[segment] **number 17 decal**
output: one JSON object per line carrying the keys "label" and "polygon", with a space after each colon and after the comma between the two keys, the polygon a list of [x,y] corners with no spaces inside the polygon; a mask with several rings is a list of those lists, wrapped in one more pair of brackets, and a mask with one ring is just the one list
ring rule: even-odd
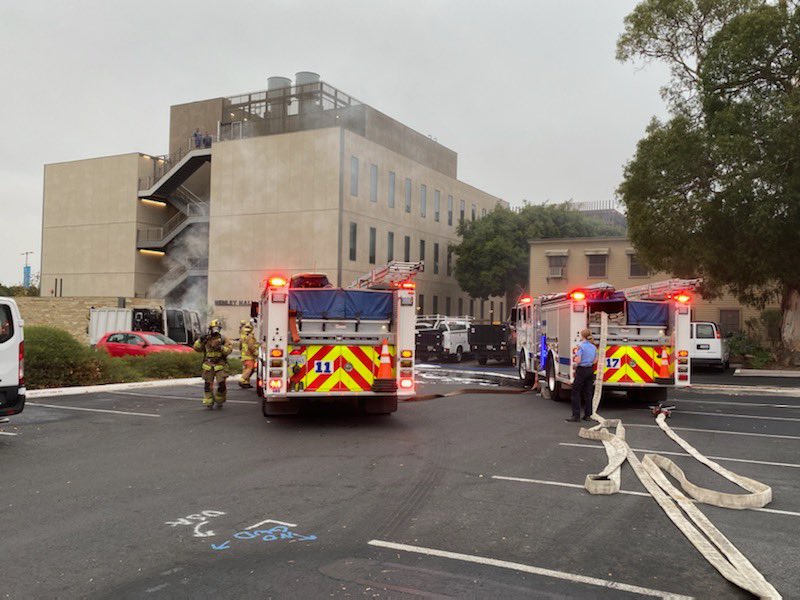
{"label": "number 17 decal", "polygon": [[615,369],[619,368],[620,362],[620,358],[618,357],[610,358],[612,357],[607,357],[606,360],[606,368],[609,369]]}

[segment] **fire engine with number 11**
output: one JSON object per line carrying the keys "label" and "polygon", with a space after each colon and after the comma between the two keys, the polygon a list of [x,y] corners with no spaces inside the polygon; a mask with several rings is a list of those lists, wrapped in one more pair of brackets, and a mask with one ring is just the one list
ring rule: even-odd
{"label": "fire engine with number 11", "polygon": [[555,400],[568,398],[575,372],[572,356],[580,340],[580,331],[588,327],[599,342],[601,311],[609,315],[603,390],[626,391],[629,396],[653,402],[665,401],[668,388],[690,386],[689,352],[692,292],[698,287],[699,280],[672,279],[656,283],[618,290],[606,283],[533,298],[522,297],[515,308],[517,336],[517,360],[520,378],[530,386],[538,379],[542,395]]}

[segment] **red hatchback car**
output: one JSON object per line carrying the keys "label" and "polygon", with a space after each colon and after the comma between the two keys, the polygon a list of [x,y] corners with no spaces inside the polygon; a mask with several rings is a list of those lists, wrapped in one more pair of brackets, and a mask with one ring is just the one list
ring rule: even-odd
{"label": "red hatchback car", "polygon": [[180,344],[162,334],[155,332],[112,332],[104,335],[95,346],[106,351],[113,357],[128,356],[141,356],[159,352],[193,352],[192,348]]}

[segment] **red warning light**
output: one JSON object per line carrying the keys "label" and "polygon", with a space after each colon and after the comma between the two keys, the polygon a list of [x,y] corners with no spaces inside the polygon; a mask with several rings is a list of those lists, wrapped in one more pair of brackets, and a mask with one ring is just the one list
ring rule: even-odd
{"label": "red warning light", "polygon": [[677,302],[682,303],[686,303],[690,301],[691,300],[691,296],[685,293],[682,293],[678,294],[674,297]]}
{"label": "red warning light", "polygon": [[400,288],[408,290],[414,290],[416,286],[415,282],[411,281],[404,281],[399,284]]}
{"label": "red warning light", "polygon": [[570,298],[573,300],[577,301],[581,301],[586,299],[586,293],[580,290],[576,290],[570,293]]}
{"label": "red warning light", "polygon": [[270,287],[283,287],[287,285],[287,281],[284,277],[278,276],[268,278],[268,283]]}
{"label": "red warning light", "polygon": [[521,304],[530,304],[532,301],[531,297],[527,296],[523,297],[519,300],[520,305]]}

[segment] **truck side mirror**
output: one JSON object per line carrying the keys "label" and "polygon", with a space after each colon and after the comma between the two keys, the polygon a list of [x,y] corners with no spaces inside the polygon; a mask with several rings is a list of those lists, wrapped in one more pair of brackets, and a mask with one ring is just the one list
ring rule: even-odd
{"label": "truck side mirror", "polygon": [[257,302],[251,302],[250,311],[250,317],[253,318],[257,318],[259,314],[259,303]]}

